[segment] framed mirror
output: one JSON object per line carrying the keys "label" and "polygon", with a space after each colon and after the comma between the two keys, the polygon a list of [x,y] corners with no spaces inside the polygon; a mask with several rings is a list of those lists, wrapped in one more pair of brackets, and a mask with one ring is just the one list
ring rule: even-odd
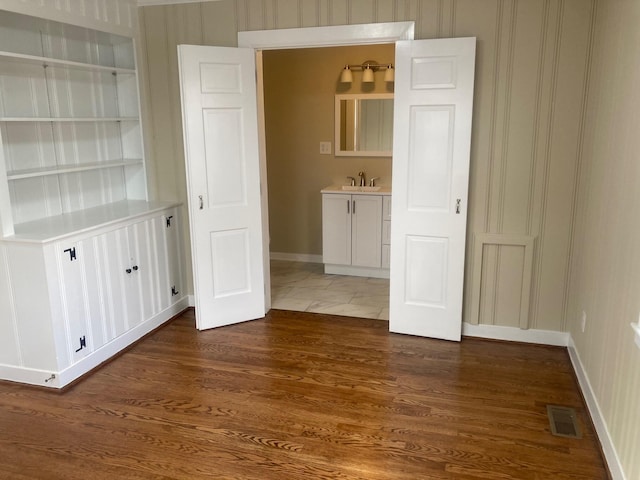
{"label": "framed mirror", "polygon": [[393,93],[386,93],[382,94],[336,94],[335,99],[335,156],[392,156],[393,122]]}

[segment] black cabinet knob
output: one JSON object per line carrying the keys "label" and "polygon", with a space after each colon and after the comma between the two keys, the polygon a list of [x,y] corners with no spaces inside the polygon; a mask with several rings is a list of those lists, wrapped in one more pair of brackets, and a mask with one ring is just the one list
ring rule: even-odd
{"label": "black cabinet knob", "polygon": [[128,268],[125,270],[127,274],[131,274],[132,273],[132,269],[130,268]]}

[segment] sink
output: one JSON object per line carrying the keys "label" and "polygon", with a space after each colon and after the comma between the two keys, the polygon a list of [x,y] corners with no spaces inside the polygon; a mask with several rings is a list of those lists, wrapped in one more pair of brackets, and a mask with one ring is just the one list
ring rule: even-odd
{"label": "sink", "polygon": [[372,192],[380,191],[381,187],[379,186],[352,186],[348,185],[350,186],[342,186],[342,190],[347,191]]}

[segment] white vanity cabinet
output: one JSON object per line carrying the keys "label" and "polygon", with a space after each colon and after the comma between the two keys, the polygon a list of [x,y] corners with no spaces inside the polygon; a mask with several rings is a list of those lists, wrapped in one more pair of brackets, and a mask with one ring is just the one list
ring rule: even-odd
{"label": "white vanity cabinet", "polygon": [[322,191],[323,226],[323,261],[326,273],[388,278],[388,265],[383,267],[383,208],[384,198],[388,197],[388,193],[378,194],[343,192],[337,187],[328,187]]}

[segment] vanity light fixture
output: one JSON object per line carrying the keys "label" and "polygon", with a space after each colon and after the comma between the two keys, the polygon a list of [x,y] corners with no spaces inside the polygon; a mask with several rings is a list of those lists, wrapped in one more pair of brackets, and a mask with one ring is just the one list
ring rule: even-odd
{"label": "vanity light fixture", "polygon": [[366,65],[364,68],[362,78],[362,82],[365,83],[373,83],[374,81],[374,77],[373,70],[370,65]]}
{"label": "vanity light fixture", "polygon": [[374,61],[367,61],[361,64],[347,64],[343,69],[340,76],[340,83],[353,83],[353,76],[352,71],[363,71],[362,80],[363,83],[372,83],[375,81],[374,76],[374,72],[381,70],[385,70],[384,81],[389,83],[394,82],[394,68],[392,64],[380,64]]}
{"label": "vanity light fixture", "polygon": [[352,83],[353,79],[352,71],[351,70],[349,65],[346,65],[344,69],[342,70],[340,78],[340,82],[343,83]]}

